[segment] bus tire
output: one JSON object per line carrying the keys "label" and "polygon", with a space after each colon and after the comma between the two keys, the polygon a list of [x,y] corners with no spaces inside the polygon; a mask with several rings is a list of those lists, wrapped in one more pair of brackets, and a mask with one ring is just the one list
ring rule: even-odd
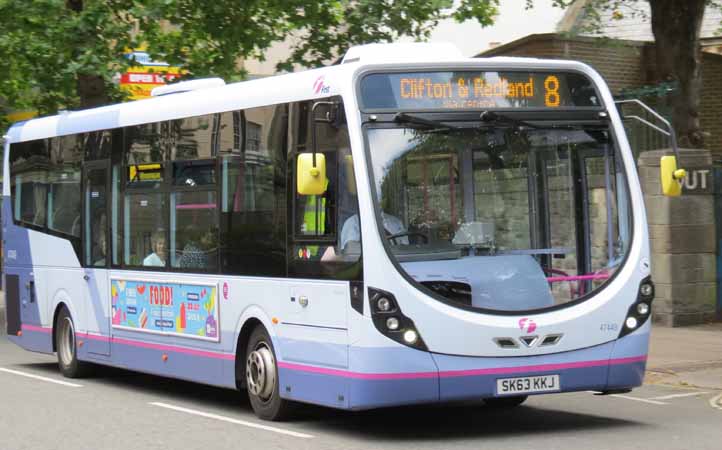
{"label": "bus tire", "polygon": [[499,397],[485,398],[484,403],[489,407],[497,409],[505,409],[517,407],[526,401],[529,396],[521,396]]}
{"label": "bus tire", "polygon": [[263,326],[259,325],[252,332],[247,345],[245,368],[245,383],[247,388],[249,400],[256,415],[263,420],[280,421],[288,417],[291,411],[291,402],[280,397],[279,381],[276,355],[269,334]]}
{"label": "bus tire", "polygon": [[90,364],[82,362],[77,359],[77,343],[74,323],[70,314],[67,308],[63,306],[57,317],[55,325],[55,345],[60,372],[67,378],[81,378],[89,374],[91,368]]}

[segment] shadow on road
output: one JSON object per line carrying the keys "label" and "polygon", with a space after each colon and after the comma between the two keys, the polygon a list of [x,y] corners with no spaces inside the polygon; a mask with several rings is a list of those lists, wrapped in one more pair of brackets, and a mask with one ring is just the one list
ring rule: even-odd
{"label": "shadow on road", "polygon": [[[290,422],[310,432],[329,432],[355,439],[378,440],[392,440],[429,439],[448,440],[490,437],[530,436],[551,433],[568,432],[573,433],[605,429],[613,431],[626,427],[645,427],[644,423],[597,415],[578,413],[536,406],[522,406],[512,409],[492,409],[480,401],[458,404],[408,406],[357,412],[343,411],[311,405],[301,405]],[[89,380],[102,385],[148,395],[148,401],[159,401],[176,404],[218,414],[236,417],[253,413],[245,393],[178,380],[107,367],[98,367],[97,373]],[[18,364],[39,373],[57,374],[57,365],[53,363]]]}

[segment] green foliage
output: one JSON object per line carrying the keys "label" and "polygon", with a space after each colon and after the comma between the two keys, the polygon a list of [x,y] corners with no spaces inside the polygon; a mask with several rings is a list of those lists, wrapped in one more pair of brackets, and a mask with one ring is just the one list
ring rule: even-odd
{"label": "green foliage", "polygon": [[273,43],[289,39],[294,43],[290,58],[279,65],[279,69],[290,69],[293,65],[316,66],[337,59],[352,44],[393,41],[404,35],[423,41],[440,20],[451,17],[459,21],[474,19],[484,26],[492,24],[500,0],[462,0],[456,9],[452,9],[452,0],[97,0],[0,0],[0,71],[0,106],[4,103],[8,109],[36,108],[42,114],[54,113],[60,109],[74,109],[85,103],[80,96],[89,94],[79,86],[90,78],[101,79],[105,90],[99,95],[108,102],[122,99],[122,94],[113,80],[132,63],[121,56],[126,50],[146,43],[152,57],[188,69],[188,77],[219,76],[229,81],[241,79],[246,75],[238,70],[239,58],[263,58],[264,53]]}

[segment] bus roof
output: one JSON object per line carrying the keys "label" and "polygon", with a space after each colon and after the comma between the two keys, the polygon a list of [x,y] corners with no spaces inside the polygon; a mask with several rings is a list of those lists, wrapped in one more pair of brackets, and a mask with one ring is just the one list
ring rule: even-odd
{"label": "bus roof", "polygon": [[267,77],[220,86],[84,110],[65,112],[55,115],[17,123],[11,126],[6,135],[10,142],[18,142],[161,121],[294,101],[308,100],[343,94],[357,70],[369,67],[424,65],[440,67],[461,64],[473,64],[477,67],[492,66],[498,67],[587,69],[584,64],[572,61],[508,57],[478,58],[464,58],[448,44],[370,44],[349,49],[342,64],[299,72]]}

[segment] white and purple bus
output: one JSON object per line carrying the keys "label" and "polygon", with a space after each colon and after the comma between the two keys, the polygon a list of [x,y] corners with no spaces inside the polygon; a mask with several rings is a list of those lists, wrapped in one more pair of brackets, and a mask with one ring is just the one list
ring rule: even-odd
{"label": "white and purple bus", "polygon": [[[643,383],[653,296],[645,209],[633,157],[609,89],[596,71],[578,62],[511,58],[467,59],[448,45],[403,44],[354,47],[340,65],[233,84],[166,88],[172,95],[36,119],[14,125],[5,136],[3,201],[4,271],[9,339],[27,350],[57,355],[61,372],[70,378],[84,375],[95,365],[106,365],[247,391],[254,410],[261,419],[280,419],[296,401],[355,410],[397,405],[482,399],[489,405],[518,406],[528,395],[586,390],[610,393],[627,391]],[[669,186],[679,186],[668,163]]]}

